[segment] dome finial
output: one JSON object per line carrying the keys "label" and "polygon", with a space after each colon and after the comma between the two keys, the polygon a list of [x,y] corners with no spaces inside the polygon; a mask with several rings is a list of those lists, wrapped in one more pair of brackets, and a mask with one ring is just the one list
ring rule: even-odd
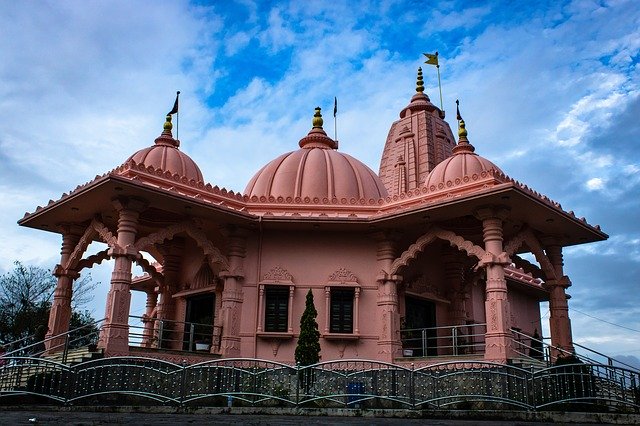
{"label": "dome finial", "polygon": [[313,117],[312,124],[314,128],[322,128],[323,124],[323,121],[321,113],[321,109],[320,107],[316,107],[315,109],[315,113]]}
{"label": "dome finial", "polygon": [[169,134],[171,134],[172,126],[173,128],[172,121],[172,116],[169,114],[166,115],[166,120],[163,126],[163,128],[165,132],[169,132]]}
{"label": "dome finial", "polygon": [[424,92],[424,85],[423,78],[422,69],[420,66],[418,69],[416,87],[416,92],[420,93]]}
{"label": "dome finial", "polygon": [[457,98],[456,103],[456,118],[458,121],[458,130],[459,140],[468,142],[467,136],[468,134],[465,123],[461,116],[459,108],[459,101]]}

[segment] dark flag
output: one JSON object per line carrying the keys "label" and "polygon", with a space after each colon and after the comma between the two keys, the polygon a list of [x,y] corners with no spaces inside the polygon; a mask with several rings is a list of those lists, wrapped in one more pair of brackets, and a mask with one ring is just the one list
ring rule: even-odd
{"label": "dark flag", "polygon": [[459,100],[456,100],[456,117],[457,121],[463,120],[460,114],[459,107]]}
{"label": "dark flag", "polygon": [[334,97],[334,108],[333,112],[334,118],[336,117],[337,113],[337,97]]}
{"label": "dark flag", "polygon": [[171,115],[176,113],[178,112],[179,102],[179,97],[180,91],[177,91],[176,97],[173,108],[172,109],[167,115]]}

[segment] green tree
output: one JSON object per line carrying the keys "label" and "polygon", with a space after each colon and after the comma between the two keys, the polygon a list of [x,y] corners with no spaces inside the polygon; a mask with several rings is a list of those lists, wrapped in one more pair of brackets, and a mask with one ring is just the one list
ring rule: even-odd
{"label": "green tree", "polygon": [[318,363],[320,358],[320,345],[319,341],[320,335],[316,319],[317,313],[314,303],[313,292],[309,290],[306,297],[306,302],[305,309],[301,318],[300,325],[300,334],[295,351],[295,359],[298,364],[302,366],[306,366]]}
{"label": "green tree", "polygon": [[[39,266],[24,265],[16,260],[14,269],[0,277],[0,343],[4,344],[24,339],[19,346],[23,347],[43,340],[47,330],[48,318],[52,300],[57,281],[50,271]],[[92,282],[90,274],[75,281],[73,287],[71,328],[89,325],[95,321],[88,312],[79,310],[82,306],[92,300],[92,292],[98,284]],[[86,327],[87,331],[93,331],[90,327]]]}

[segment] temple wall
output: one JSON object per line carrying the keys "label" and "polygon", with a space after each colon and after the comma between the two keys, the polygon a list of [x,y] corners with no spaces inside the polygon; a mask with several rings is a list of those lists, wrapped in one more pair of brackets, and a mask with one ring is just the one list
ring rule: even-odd
{"label": "temple wall", "polygon": [[[300,329],[300,319],[305,307],[305,300],[308,290],[312,289],[315,307],[318,312],[317,323],[323,336],[327,317],[325,286],[341,287],[341,284],[329,284],[330,275],[343,268],[353,273],[360,288],[358,325],[359,329],[359,338],[355,340],[321,338],[321,356],[323,360],[345,358],[376,358],[380,325],[375,313],[377,309],[377,271],[372,267],[376,261],[376,246],[373,239],[348,233],[319,231],[315,232],[286,232],[264,231],[261,250],[258,235],[252,235],[245,260],[245,278],[243,286],[244,297],[241,330],[242,341],[241,346],[242,356],[252,356],[290,363],[294,361],[294,353]],[[292,315],[293,338],[284,339],[266,336],[254,337],[258,328],[260,312],[264,317],[264,312],[259,305],[259,283],[273,277],[273,268],[281,268],[291,275],[294,287]]]}

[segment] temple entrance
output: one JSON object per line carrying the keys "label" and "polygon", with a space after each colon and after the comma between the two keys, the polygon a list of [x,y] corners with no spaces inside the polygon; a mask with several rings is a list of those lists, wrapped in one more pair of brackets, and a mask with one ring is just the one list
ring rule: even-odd
{"label": "temple entrance", "polygon": [[210,293],[190,297],[186,299],[187,304],[186,308],[185,325],[183,348],[185,350],[196,350],[196,344],[201,345],[211,345],[212,341],[215,300],[215,294]]}
{"label": "temple entrance", "polygon": [[413,297],[405,296],[405,323],[403,337],[403,348],[408,349],[413,351],[413,356],[437,356],[437,350],[436,310],[435,303],[431,301]]}

